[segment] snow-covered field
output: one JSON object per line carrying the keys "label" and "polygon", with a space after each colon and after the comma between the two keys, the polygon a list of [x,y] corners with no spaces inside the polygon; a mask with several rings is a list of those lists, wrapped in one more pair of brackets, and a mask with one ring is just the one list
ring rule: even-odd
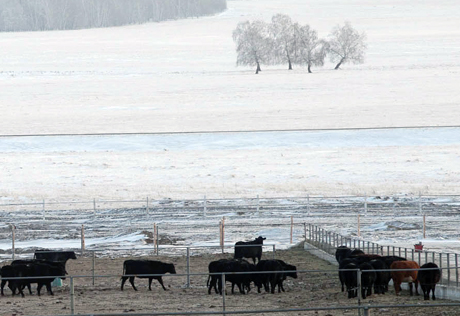
{"label": "snow-covered field", "polygon": [[[460,194],[460,128],[258,133],[237,133],[243,130],[326,129],[428,126],[460,126],[460,19],[460,6],[452,0],[432,0],[416,3],[400,0],[380,2],[333,0],[237,0],[228,2],[228,10],[219,16],[114,28],[55,32],[0,33],[0,110],[2,114],[1,135],[176,132],[233,131],[229,134],[182,134],[151,136],[21,137],[0,139],[0,198],[3,203],[49,200],[135,199],[149,197],[153,199],[173,198],[230,197],[330,195],[358,194],[372,196],[403,194]],[[236,56],[231,34],[239,21],[258,18],[268,22],[275,13],[285,13],[301,23],[307,23],[325,38],[334,26],[348,20],[356,29],[367,32],[368,48],[365,64],[344,66],[337,72],[330,63],[310,74],[304,69],[286,70],[287,66],[264,66],[260,75],[254,75],[254,68],[235,68]]]}

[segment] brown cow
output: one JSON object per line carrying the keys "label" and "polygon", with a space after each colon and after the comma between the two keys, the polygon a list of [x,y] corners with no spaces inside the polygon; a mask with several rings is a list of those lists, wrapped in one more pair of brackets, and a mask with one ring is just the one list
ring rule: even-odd
{"label": "brown cow", "polygon": [[415,269],[405,271],[391,271],[391,274],[393,281],[396,294],[397,296],[401,290],[401,282],[408,282],[411,296],[413,295],[412,283],[415,283],[415,289],[416,295],[419,295],[418,290],[418,281],[417,276],[418,270],[420,267],[417,262],[413,261],[396,261],[391,264],[390,269]]}

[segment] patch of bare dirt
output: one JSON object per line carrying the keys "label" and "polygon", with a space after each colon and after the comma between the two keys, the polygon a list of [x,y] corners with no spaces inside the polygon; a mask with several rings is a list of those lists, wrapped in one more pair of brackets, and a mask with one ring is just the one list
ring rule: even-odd
{"label": "patch of bare dirt", "polygon": [[[170,257],[150,256],[148,259],[174,263],[178,276],[166,275],[163,279],[168,290],[164,291],[155,279],[152,284],[152,291],[148,290],[146,279],[136,279],[135,283],[139,290],[135,293],[128,281],[125,285],[124,292],[120,290],[123,261],[128,258],[95,258],[95,275],[105,277],[95,277],[93,286],[92,269],[92,257],[83,257],[67,262],[68,273],[74,277],[75,291],[74,299],[75,305],[75,313],[82,314],[138,313],[163,312],[179,313],[184,312],[218,312],[223,310],[223,297],[212,292],[209,296],[206,285],[208,263],[214,260],[231,257],[231,254],[213,254],[195,255],[192,251],[190,261],[190,287],[187,287],[187,261],[185,256]],[[317,270],[313,272],[299,272],[297,279],[288,279],[285,283],[286,292],[272,294],[263,292],[258,294],[255,288],[248,294],[231,293],[230,284],[227,284],[227,294],[225,298],[225,307],[226,311],[282,309],[328,306],[349,306],[358,304],[356,299],[350,300],[341,292],[337,274],[337,267],[308,253],[300,245],[289,250],[276,252],[276,257],[296,266],[298,270]],[[12,297],[9,290],[5,291],[5,296],[0,298],[0,316],[23,315],[63,315],[71,313],[70,278],[64,281],[64,286],[54,288],[55,295],[51,296],[45,293],[40,296],[26,294],[25,299],[18,296]],[[458,307],[377,308],[371,310],[372,315],[414,316],[428,313],[432,316],[441,316],[460,315]],[[396,298],[393,288],[385,295],[373,295],[361,302],[365,304],[433,304],[433,301],[424,301],[422,296],[411,297],[405,292]],[[356,309],[315,311],[301,311],[289,313],[289,315],[317,315],[321,316],[344,315],[359,315]],[[286,313],[267,313],[261,315],[286,315]],[[264,258],[273,258],[273,253],[265,253]],[[436,303],[450,303],[444,300],[437,300]]]}

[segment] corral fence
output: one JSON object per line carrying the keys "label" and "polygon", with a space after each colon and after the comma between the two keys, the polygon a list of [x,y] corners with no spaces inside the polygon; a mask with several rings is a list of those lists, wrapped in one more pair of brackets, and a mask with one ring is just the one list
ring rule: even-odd
{"label": "corral fence", "polygon": [[66,215],[65,211],[77,210],[87,215],[104,215],[104,211],[112,209],[129,209],[134,210],[139,214],[145,213],[162,214],[167,213],[171,210],[188,212],[193,211],[202,212],[203,216],[216,214],[220,211],[237,210],[244,212],[257,212],[280,211],[287,209],[301,209],[305,211],[314,211],[322,208],[333,206],[335,210],[358,210],[365,213],[373,213],[382,209],[404,211],[409,214],[428,212],[438,209],[439,210],[459,212],[460,208],[460,195],[424,195],[420,194],[415,195],[372,196],[366,195],[320,196],[306,194],[301,196],[262,197],[258,195],[254,197],[228,198],[210,198],[205,195],[201,198],[191,199],[154,199],[147,197],[143,199],[124,200],[96,199],[63,201],[53,200],[32,200],[25,202],[15,202],[1,203],[0,208],[3,212],[14,211],[34,211],[38,220],[40,217],[44,219],[48,216],[52,218],[57,215]]}
{"label": "corral fence", "polygon": [[309,243],[331,255],[335,255],[337,247],[346,246],[352,249],[355,248],[360,249],[369,254],[387,255],[404,257],[408,259],[416,262],[421,266],[426,263],[431,262],[436,263],[443,272],[440,284],[450,286],[459,287],[459,255],[455,253],[428,251],[421,249],[410,248],[391,246],[383,246],[376,243],[352,237],[343,236],[334,232],[328,231],[316,225],[308,224],[306,240]]}
{"label": "corral fence", "polygon": [[85,239],[144,232],[152,237],[150,241],[153,245],[187,245],[193,237],[201,241],[215,240],[218,233],[220,246],[229,241],[244,240],[253,235],[255,231],[269,227],[277,227],[284,230],[281,235],[288,236],[291,244],[300,241],[305,233],[303,223],[311,223],[327,228],[340,223],[340,228],[348,228],[350,234],[358,231],[358,236],[366,238],[367,231],[360,232],[360,226],[373,224],[372,222],[400,218],[417,229],[424,236],[430,236],[441,232],[449,238],[457,238],[460,224],[460,196],[456,195],[351,196],[315,196],[306,194],[305,196],[289,197],[252,197],[228,199],[211,199],[205,196],[199,199],[187,199],[177,200],[167,199],[157,200],[149,198],[133,200],[106,200],[94,199],[83,201],[45,201],[13,202],[0,204],[0,240],[11,240],[11,246],[0,252],[0,258],[14,257],[16,251],[21,254],[29,250],[16,246],[15,241],[56,239],[61,240],[81,240],[81,247],[73,245],[73,249],[101,248],[97,245],[89,246],[85,245]]}
{"label": "corral fence", "polygon": [[[313,301],[308,304],[293,304],[293,308],[277,308],[255,309],[239,308],[232,304],[227,308],[227,300],[236,298],[235,296],[227,294],[225,288],[226,280],[228,273],[214,273],[170,274],[151,274],[123,275],[123,277],[155,277],[172,278],[197,277],[204,278],[210,275],[216,275],[224,285],[221,296],[220,306],[217,306],[219,310],[215,310],[215,305],[213,310],[205,309],[199,310],[187,309],[186,312],[168,311],[141,313],[127,313],[119,314],[115,313],[105,314],[96,314],[98,313],[85,314],[79,313],[78,308],[76,306],[78,296],[75,291],[82,291],[82,287],[78,288],[76,284],[80,280],[93,278],[104,279],[119,279],[120,275],[91,275],[68,276],[67,279],[69,283],[68,290],[68,309],[70,315],[111,315],[115,316],[122,315],[138,316],[145,315],[219,315],[246,314],[289,314],[299,312],[316,311],[334,311],[355,310],[357,315],[369,316],[372,315],[372,310],[384,308],[391,309],[428,307],[427,308],[445,307],[458,308],[460,303],[428,303],[424,304],[420,303],[416,304],[366,304],[361,295],[361,281],[362,275],[366,271],[356,270],[341,270],[344,271],[352,271],[356,272],[357,278],[357,295],[355,301],[349,299],[349,305],[338,304],[326,306],[314,306]],[[298,270],[296,271],[286,271],[286,273],[295,272],[299,275],[304,275],[309,278],[327,275],[331,276],[337,273],[337,270]],[[265,271],[261,272],[232,272],[231,275],[255,274],[262,273],[266,274],[279,273],[279,271]],[[6,281],[24,280],[28,278],[2,278]],[[394,271],[407,271],[411,269],[399,269]],[[50,277],[34,277],[34,279],[48,278]]]}

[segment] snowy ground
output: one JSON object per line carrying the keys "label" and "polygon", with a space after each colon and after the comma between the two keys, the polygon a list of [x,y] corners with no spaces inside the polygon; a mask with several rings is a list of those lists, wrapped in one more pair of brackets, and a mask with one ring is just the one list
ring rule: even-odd
{"label": "snowy ground", "polygon": [[[0,33],[0,111],[3,115],[0,134],[7,135],[132,132],[174,132],[354,128],[359,127],[444,126],[460,125],[460,93],[457,85],[460,68],[460,7],[455,1],[445,0],[411,4],[401,0],[379,3],[365,1],[321,0],[306,1],[296,0],[237,0],[228,2],[229,10],[214,17],[103,29],[50,32]],[[168,198],[179,199],[183,198],[257,196],[286,196],[364,194],[369,196],[403,194],[460,194],[460,134],[457,128],[444,129],[412,129],[291,133],[165,135],[150,139],[146,136],[116,137],[70,137],[0,138],[0,198],[5,203],[45,200]],[[264,67],[262,73],[256,76],[253,68],[235,68],[236,56],[231,34],[239,21],[250,19],[269,19],[276,13],[288,13],[293,19],[317,29],[321,37],[326,37],[332,27],[347,20],[357,29],[368,33],[367,61],[362,65],[344,65],[342,70],[334,71],[331,63],[309,75],[305,69],[285,70],[286,66]]]}

